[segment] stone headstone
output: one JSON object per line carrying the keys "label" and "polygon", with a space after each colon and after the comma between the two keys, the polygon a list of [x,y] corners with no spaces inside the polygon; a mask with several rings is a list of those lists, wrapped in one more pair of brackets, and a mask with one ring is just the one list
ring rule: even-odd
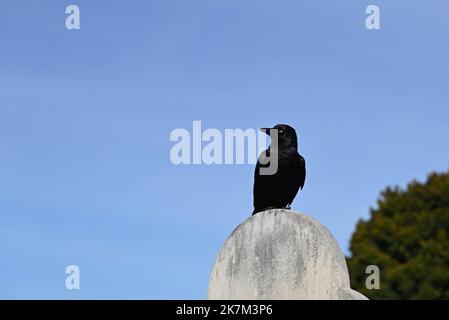
{"label": "stone headstone", "polygon": [[208,299],[331,299],[354,300],[366,299],[366,297],[350,288],[349,275],[344,255],[333,235],[321,224],[316,220],[306,215],[283,209],[276,209],[259,213],[249,218],[237,227],[225,242],[217,257],[210,276],[208,292]]}

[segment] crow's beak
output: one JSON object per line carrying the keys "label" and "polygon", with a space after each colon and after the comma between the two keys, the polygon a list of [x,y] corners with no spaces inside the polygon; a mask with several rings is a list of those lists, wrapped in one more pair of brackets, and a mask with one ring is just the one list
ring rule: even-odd
{"label": "crow's beak", "polygon": [[260,128],[260,131],[270,136],[270,130],[274,128]]}

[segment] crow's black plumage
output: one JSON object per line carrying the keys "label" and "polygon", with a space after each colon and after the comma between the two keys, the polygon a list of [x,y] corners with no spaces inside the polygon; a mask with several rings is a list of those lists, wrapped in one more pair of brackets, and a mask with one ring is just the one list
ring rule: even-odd
{"label": "crow's black plumage", "polygon": [[[273,141],[268,149],[263,152],[259,158],[255,169],[253,194],[254,200],[254,208],[253,215],[259,212],[270,209],[279,208],[289,208],[298,191],[303,188],[306,176],[305,161],[303,157],[298,153],[298,147],[297,136],[294,128],[284,124],[280,124],[272,128],[263,128],[262,131],[269,135],[272,132],[277,132],[278,140],[277,152],[273,146]],[[278,161],[277,170],[273,175],[262,175],[260,169],[264,167],[269,167],[271,163],[265,164],[261,163],[261,157],[265,154],[271,158],[277,157]]]}

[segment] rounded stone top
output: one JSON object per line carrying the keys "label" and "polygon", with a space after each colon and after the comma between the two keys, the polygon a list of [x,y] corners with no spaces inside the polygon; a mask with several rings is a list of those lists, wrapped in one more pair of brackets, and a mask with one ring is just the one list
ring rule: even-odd
{"label": "rounded stone top", "polygon": [[314,219],[306,215],[283,209],[276,209],[262,212],[250,217],[236,228],[225,242],[215,261],[209,281],[208,299],[363,299],[367,298],[350,288],[349,275],[344,255],[333,235],[321,224]]}

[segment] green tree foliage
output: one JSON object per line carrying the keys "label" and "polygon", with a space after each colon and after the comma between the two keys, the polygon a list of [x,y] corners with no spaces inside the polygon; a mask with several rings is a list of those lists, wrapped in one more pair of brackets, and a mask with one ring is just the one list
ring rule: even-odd
{"label": "green tree foliage", "polygon": [[[351,284],[353,288],[361,292],[371,299],[449,299],[449,172],[442,174],[432,173],[424,184],[415,181],[409,184],[405,190],[398,188],[388,188],[382,192],[377,208],[370,210],[370,218],[365,221],[359,221],[350,243],[351,257],[348,258],[348,266],[351,277]],[[368,276],[365,272],[367,265],[377,265],[380,270],[380,290],[367,290],[365,283]]]}

